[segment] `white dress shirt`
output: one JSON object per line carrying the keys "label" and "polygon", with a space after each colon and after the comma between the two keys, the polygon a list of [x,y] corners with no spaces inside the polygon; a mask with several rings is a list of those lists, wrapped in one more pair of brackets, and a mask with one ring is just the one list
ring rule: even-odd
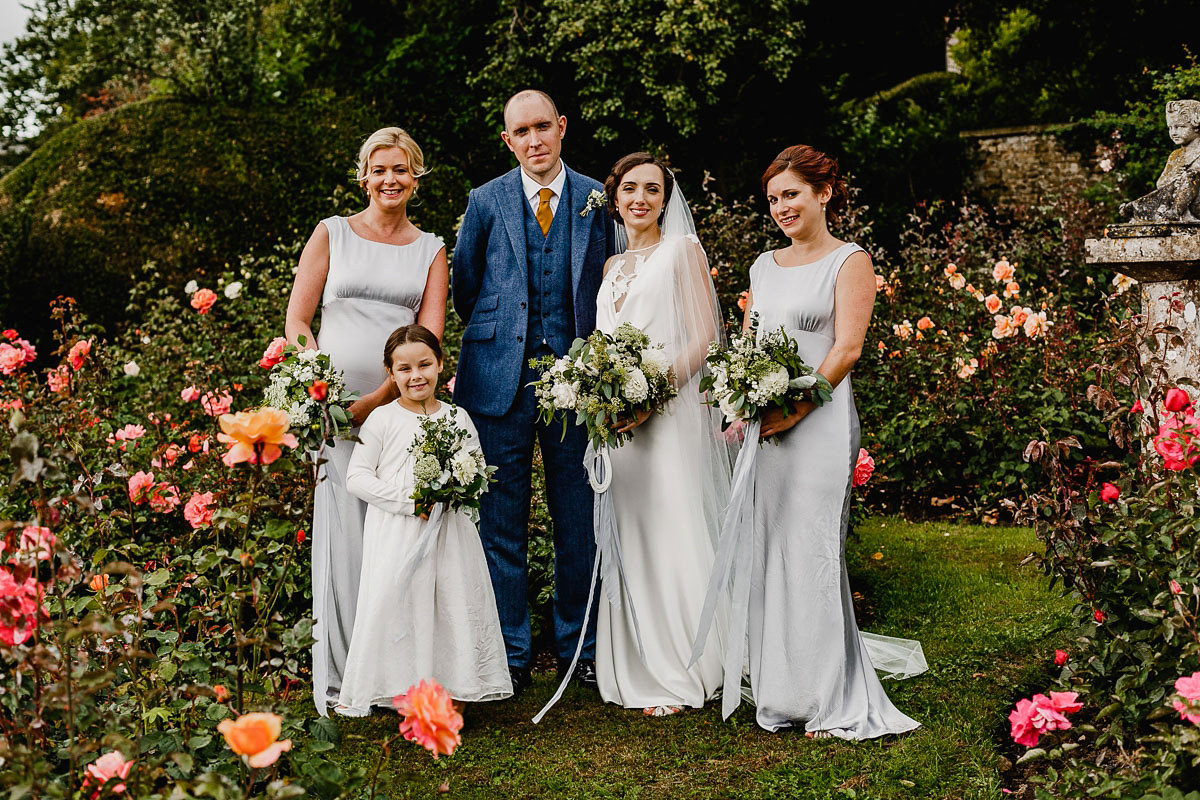
{"label": "white dress shirt", "polygon": [[532,209],[536,213],[540,200],[539,193],[541,189],[548,188],[553,192],[549,202],[552,214],[556,214],[560,197],[566,180],[566,166],[560,162],[561,167],[555,178],[545,187],[538,183],[522,169],[521,174],[523,190]]}

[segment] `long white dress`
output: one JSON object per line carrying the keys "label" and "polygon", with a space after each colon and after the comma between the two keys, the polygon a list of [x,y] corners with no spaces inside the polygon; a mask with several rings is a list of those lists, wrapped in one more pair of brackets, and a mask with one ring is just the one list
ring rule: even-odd
{"label": "long white dress", "polygon": [[[391,706],[392,699],[423,679],[437,679],[457,701],[499,700],[512,694],[505,649],[485,555],[477,529],[464,511],[446,513],[435,545],[404,586],[397,581],[415,552],[425,520],[414,515],[413,455],[408,450],[420,430],[420,415],[392,402],[375,410],[363,425],[349,465],[346,488],[368,504],[364,531],[361,579],[354,630],[344,670],[338,712],[350,716],[363,716],[375,705]],[[469,447],[479,448],[478,436],[466,412],[445,402],[431,417],[454,414],[457,424],[470,433]]]}
{"label": "long white dress", "polygon": [[[395,328],[416,322],[432,261],[444,246],[441,238],[427,232],[408,245],[394,245],[367,240],[354,233],[345,217],[332,217],[322,221],[329,233],[330,263],[323,294],[317,344],[344,373],[347,389],[365,394],[378,388],[386,376],[382,361],[384,342]],[[312,587],[315,642],[312,651],[313,697],[319,713],[325,716],[329,704],[337,703],[345,660],[354,626],[354,614],[358,596],[365,504],[345,490],[345,477],[352,450],[350,441],[324,449],[321,478],[315,490],[312,532]]]}
{"label": "long white dress", "polygon": [[[705,652],[693,668],[688,667],[714,557],[714,542],[726,496],[702,492],[697,467],[707,457],[695,423],[701,408],[698,372],[679,388],[679,395],[635,430],[631,441],[611,451],[613,503],[625,575],[619,611],[601,597],[597,622],[596,671],[602,699],[630,708],[663,706],[700,707],[722,687],[722,656],[727,607],[723,598]],[[654,343],[676,342],[688,311],[679,307],[678,281],[710,286],[706,263],[695,239],[676,238],[642,251],[627,251],[610,266],[598,293],[597,328],[610,334],[625,321],[643,330]],[[640,659],[633,617],[636,610],[646,662]],[[667,352],[672,361],[682,365],[685,354]],[[715,326],[719,324],[714,302],[711,315]],[[701,351],[707,346],[706,338],[698,343]]]}
{"label": "long white dress", "polygon": [[[925,669],[919,643],[887,637],[864,637],[857,628],[844,558],[852,474],[859,447],[859,425],[849,375],[834,389],[832,399],[759,451],[754,490],[754,543],[750,590],[748,648],[751,686],[759,725],[770,731],[801,724],[808,731],[826,731],[843,739],[862,739],[914,730],[920,724],[898,710],[885,693],[868,650],[891,650],[908,654],[893,671],[900,677],[915,674]],[[849,256],[862,249],[849,242],[815,263],[790,267],[779,266],[772,252],[763,253],[750,269],[751,283],[760,332],[782,327],[794,338],[805,364],[820,366],[834,343],[834,290],[839,270]]]}

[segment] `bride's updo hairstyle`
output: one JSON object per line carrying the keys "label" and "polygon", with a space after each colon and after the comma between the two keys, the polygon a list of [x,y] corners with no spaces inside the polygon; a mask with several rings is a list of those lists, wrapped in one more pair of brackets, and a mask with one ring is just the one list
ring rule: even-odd
{"label": "bride's updo hairstyle", "polygon": [[801,144],[788,147],[778,154],[763,174],[762,183],[764,194],[771,179],[786,171],[790,171],[807,184],[818,193],[828,186],[833,190],[825,209],[827,222],[837,222],[839,211],[844,208],[848,200],[848,194],[844,180],[839,171],[837,160],[810,146]]}
{"label": "bride's updo hairstyle", "polygon": [[412,343],[421,343],[429,347],[439,362],[444,360],[441,342],[430,330],[419,324],[411,324],[397,328],[391,333],[386,341],[384,348],[383,361],[385,367],[389,373],[393,365],[393,357],[395,349],[402,345]]}
{"label": "bride's updo hairstyle", "polygon": [[356,178],[360,186],[364,186],[367,176],[370,156],[378,149],[398,147],[406,154],[411,172],[416,179],[429,173],[425,166],[422,150],[412,137],[404,130],[398,127],[387,127],[378,130],[368,136],[361,146],[357,155]]}
{"label": "bride's updo hairstyle", "polygon": [[618,224],[623,226],[624,222],[616,208],[616,196],[617,190],[624,176],[633,168],[646,164],[654,164],[660,168],[664,177],[664,195],[663,208],[664,212],[674,190],[674,178],[671,172],[660,159],[647,152],[636,152],[623,157],[616,162],[604,182],[604,186],[607,200],[607,209],[611,218]]}

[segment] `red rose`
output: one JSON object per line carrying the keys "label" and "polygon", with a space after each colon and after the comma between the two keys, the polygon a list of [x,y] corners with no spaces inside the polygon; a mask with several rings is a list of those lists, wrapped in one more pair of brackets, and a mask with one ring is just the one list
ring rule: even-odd
{"label": "red rose", "polygon": [[1140,399],[1135,402],[1135,403],[1131,409],[1130,408],[1130,413],[1136,413],[1144,411],[1144,407]]}
{"label": "red rose", "polygon": [[296,540],[297,544],[302,544],[307,540],[307,535],[304,529],[298,529],[296,536]]}
{"label": "red rose", "polygon": [[1101,610],[1097,609],[1094,613],[1094,617],[1097,623],[1103,623],[1106,618],[1106,614]]}
{"label": "red rose", "polygon": [[1061,666],[1065,665],[1069,659],[1069,654],[1065,651],[1058,648],[1055,652],[1054,661],[1056,665]]}
{"label": "red rose", "polygon": [[308,392],[312,398],[318,402],[324,401],[328,395],[328,383],[318,379],[309,387]]}
{"label": "red rose", "polygon": [[1114,503],[1120,496],[1120,489],[1112,483],[1108,482],[1104,483],[1100,493],[1100,498],[1107,503]]}
{"label": "red rose", "polygon": [[1164,403],[1166,410],[1173,412],[1183,411],[1191,405],[1190,396],[1186,391],[1178,388],[1172,388],[1167,391]]}

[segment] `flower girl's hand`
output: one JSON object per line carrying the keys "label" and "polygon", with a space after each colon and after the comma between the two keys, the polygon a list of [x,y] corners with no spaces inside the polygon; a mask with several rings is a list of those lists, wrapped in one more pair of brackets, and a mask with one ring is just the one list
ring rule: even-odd
{"label": "flower girl's hand", "polygon": [[642,411],[639,411],[632,419],[628,419],[622,426],[616,429],[616,433],[628,433],[645,422],[650,417],[653,412],[653,408]]}
{"label": "flower girl's hand", "polygon": [[763,438],[785,432],[795,426],[800,420],[817,407],[814,403],[807,401],[801,401],[794,404],[793,410],[785,417],[781,408],[772,408],[764,413],[760,429],[760,437]]}

